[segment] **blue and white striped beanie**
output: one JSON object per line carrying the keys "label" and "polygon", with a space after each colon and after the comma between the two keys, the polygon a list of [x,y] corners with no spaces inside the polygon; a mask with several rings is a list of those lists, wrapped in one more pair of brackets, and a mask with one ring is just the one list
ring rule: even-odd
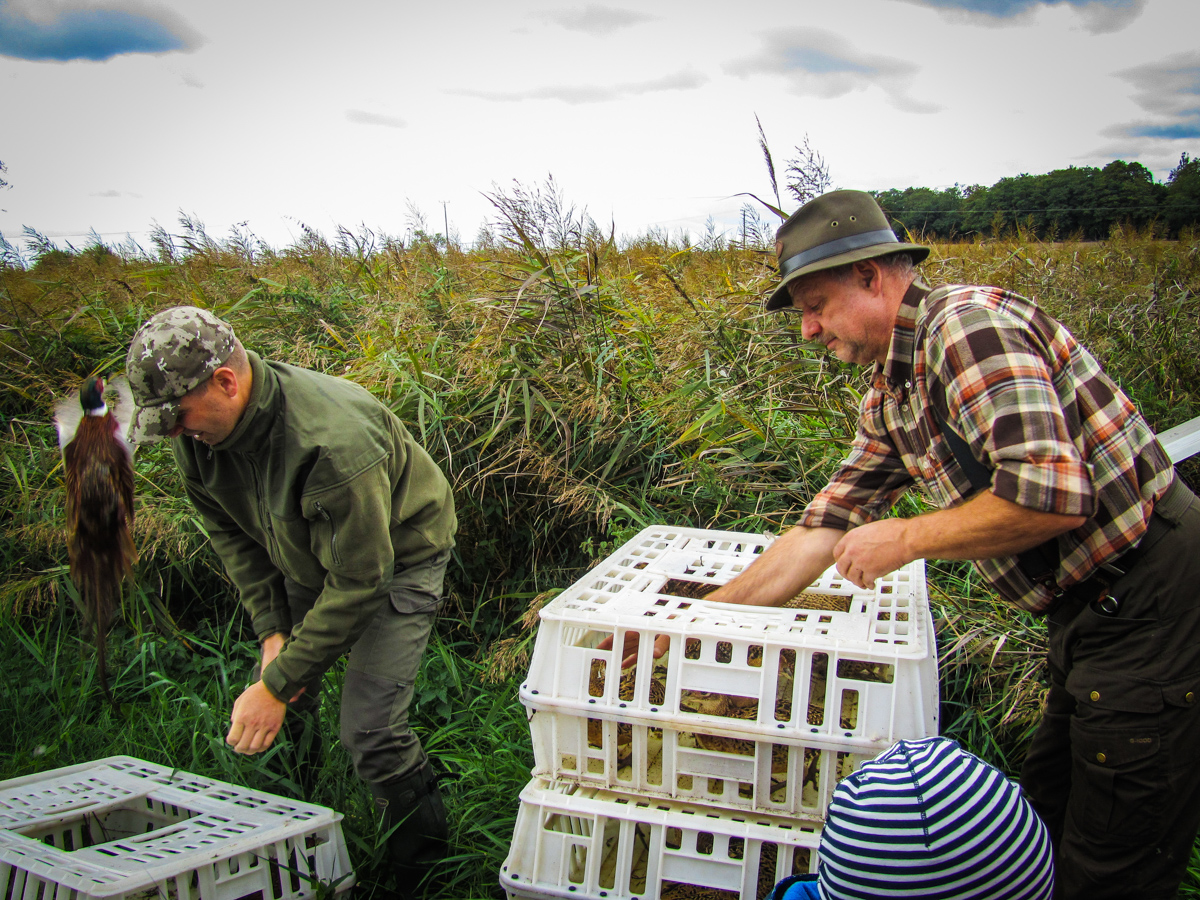
{"label": "blue and white striped beanie", "polygon": [[1051,900],[1054,876],[1050,834],[1016,786],[1000,771],[963,750],[951,739],[936,737],[914,741],[901,741],[842,781],[834,791],[819,849],[818,883],[823,900],[862,900],[891,897],[948,900]]}

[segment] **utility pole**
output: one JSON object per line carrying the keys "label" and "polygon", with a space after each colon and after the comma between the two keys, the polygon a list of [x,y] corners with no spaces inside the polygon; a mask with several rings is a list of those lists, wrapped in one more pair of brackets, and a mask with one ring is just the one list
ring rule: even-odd
{"label": "utility pole", "polygon": [[444,213],[444,231],[446,243],[446,250],[449,251],[450,247],[450,235],[448,227],[448,218],[447,205],[448,201],[442,201]]}

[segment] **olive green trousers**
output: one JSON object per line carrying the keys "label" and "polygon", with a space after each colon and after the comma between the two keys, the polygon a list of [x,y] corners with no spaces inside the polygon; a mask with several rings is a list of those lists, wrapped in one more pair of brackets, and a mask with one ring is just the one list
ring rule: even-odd
{"label": "olive green trousers", "polygon": [[[340,707],[340,736],[359,778],[367,782],[386,782],[414,771],[426,761],[426,755],[407,719],[421,660],[441,603],[444,577],[451,552],[445,551],[425,561],[396,573],[389,592],[389,600],[349,651]],[[321,684],[308,685],[304,695],[289,707],[288,719],[293,721],[289,731],[301,749],[321,743],[301,733],[314,728]],[[317,595],[288,580],[286,584],[293,622],[299,622],[316,601]],[[301,759],[300,770],[309,768]]]}

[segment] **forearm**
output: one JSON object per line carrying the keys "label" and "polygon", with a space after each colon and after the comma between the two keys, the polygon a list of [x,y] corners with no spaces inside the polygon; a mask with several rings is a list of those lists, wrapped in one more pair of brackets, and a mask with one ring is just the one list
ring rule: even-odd
{"label": "forearm", "polygon": [[878,579],[917,559],[956,559],[975,560],[1014,555],[1079,526],[1086,518],[1031,510],[984,491],[964,504],[951,509],[924,514],[910,519],[889,519],[872,522],[846,532],[833,549],[838,571],[861,588],[871,588]]}
{"label": "forearm", "polygon": [[1080,526],[1087,519],[1083,516],[1065,515],[1033,510],[996,496],[990,491],[983,491],[965,503],[955,508],[928,513],[903,521],[902,539],[909,561],[922,558],[973,560],[1015,555]]}
{"label": "forearm", "polygon": [[728,603],[768,606],[780,606],[810,585],[833,563],[833,548],[845,533],[838,529],[795,527],[780,537],[749,567],[729,583],[707,596],[707,600]]}
{"label": "forearm", "polygon": [[289,640],[272,663],[264,664],[262,680],[276,697],[286,698],[321,676],[339,656],[351,647],[362,635],[388,600],[387,586],[373,585],[353,585],[328,576],[325,589],[314,605],[293,629]]}
{"label": "forearm", "polygon": [[261,647],[260,676],[262,671],[278,656],[284,645],[287,637],[282,633],[276,632],[264,638],[261,642]]}

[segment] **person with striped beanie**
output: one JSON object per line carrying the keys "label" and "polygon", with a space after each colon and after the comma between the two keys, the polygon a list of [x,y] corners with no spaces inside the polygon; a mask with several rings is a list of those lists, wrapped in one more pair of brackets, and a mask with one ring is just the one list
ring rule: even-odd
{"label": "person with striped beanie", "polygon": [[1020,788],[997,769],[965,751],[949,738],[934,737],[915,741],[901,741],[842,781],[835,790],[819,847],[819,874],[792,877],[777,884],[766,900],[866,900],[870,898],[928,898],[932,900],[1051,900],[1055,878],[1050,834],[1021,793]]}

